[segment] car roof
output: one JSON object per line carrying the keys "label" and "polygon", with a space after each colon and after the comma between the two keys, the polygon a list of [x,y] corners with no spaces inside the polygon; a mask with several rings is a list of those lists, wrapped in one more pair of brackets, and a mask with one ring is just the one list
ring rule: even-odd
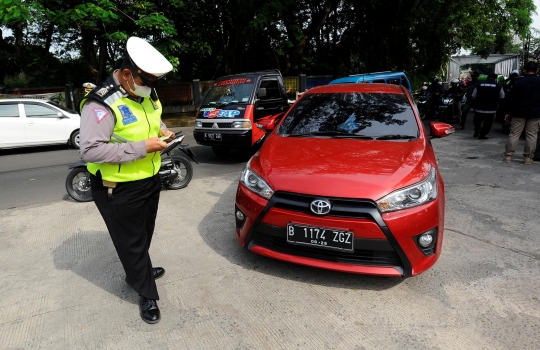
{"label": "car roof", "polygon": [[361,74],[351,75],[347,77],[338,78],[330,82],[330,84],[351,83],[360,83],[366,80],[372,80],[380,78],[380,79],[385,78],[395,78],[400,77],[405,75],[405,73],[401,71],[388,71],[384,72],[377,72]]}
{"label": "car roof", "polygon": [[223,76],[216,79],[216,81],[221,81],[221,80],[237,78],[239,77],[254,76],[274,75],[278,75],[281,76],[281,72],[279,70],[275,69],[273,70],[258,71],[252,72],[240,73],[236,74]]}
{"label": "car roof", "polygon": [[5,102],[40,102],[44,103],[51,102],[51,101],[43,99],[27,98],[3,98],[5,99],[0,99],[0,103]]}
{"label": "car roof", "polygon": [[391,84],[382,84],[378,83],[368,84],[343,84],[322,85],[315,87],[306,91],[307,94],[318,93],[344,93],[353,92],[376,93],[400,94],[404,94],[402,86]]}

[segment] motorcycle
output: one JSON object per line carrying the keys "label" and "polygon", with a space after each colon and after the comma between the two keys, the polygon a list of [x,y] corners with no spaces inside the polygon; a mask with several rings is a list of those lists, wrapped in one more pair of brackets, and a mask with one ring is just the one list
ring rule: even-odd
{"label": "motorcycle", "polygon": [[[185,136],[180,132],[175,134],[174,138],[165,149],[160,152],[161,156],[161,163],[159,175],[163,185],[167,188],[173,190],[184,188],[188,185],[192,178],[193,174],[193,168],[190,159],[198,164],[192,150],[186,147],[190,145],[182,145]],[[85,160],[81,160],[68,166],[72,170],[68,173],[65,184],[66,189],[70,197],[79,202],[85,202],[92,201],[90,174],[87,169]],[[187,156],[171,153],[176,147]]]}
{"label": "motorcycle", "polygon": [[447,96],[442,98],[442,102],[439,104],[438,109],[438,120],[442,122],[452,122],[456,120],[454,117],[454,98],[450,96]]}

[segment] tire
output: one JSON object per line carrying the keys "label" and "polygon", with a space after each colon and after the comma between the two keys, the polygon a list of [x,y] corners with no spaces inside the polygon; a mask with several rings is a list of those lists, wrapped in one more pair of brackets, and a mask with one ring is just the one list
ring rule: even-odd
{"label": "tire", "polygon": [[80,132],[81,131],[77,130],[73,132],[70,138],[70,144],[73,148],[78,149],[80,148]]}
{"label": "tire", "polygon": [[185,188],[190,182],[192,178],[193,174],[193,167],[190,160],[181,156],[173,156],[172,160],[174,164],[174,170],[178,171],[178,176],[174,180],[170,181],[164,181],[164,185],[169,189],[174,190]]}
{"label": "tire", "polygon": [[216,156],[225,156],[229,154],[231,150],[231,147],[225,146],[212,146],[212,150]]}
{"label": "tire", "polygon": [[68,193],[70,197],[79,202],[87,202],[92,201],[92,196],[90,182],[90,174],[85,167],[78,167],[71,170],[66,179],[65,185]]}

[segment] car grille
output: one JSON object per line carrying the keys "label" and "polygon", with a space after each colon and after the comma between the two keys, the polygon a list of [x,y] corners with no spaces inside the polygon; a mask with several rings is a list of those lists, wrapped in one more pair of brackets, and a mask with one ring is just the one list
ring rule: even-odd
{"label": "car grille", "polygon": [[[375,212],[379,212],[374,202],[367,200],[332,198],[328,198],[332,205],[331,211],[326,215],[331,216],[345,217],[375,219]],[[306,213],[313,215],[313,213],[310,209],[310,204],[313,200],[322,197],[282,192],[277,192],[273,198],[275,202],[274,207],[289,210]]]}
{"label": "car grille", "polygon": [[327,261],[360,265],[401,267],[402,265],[400,258],[388,241],[383,239],[363,239],[355,238],[354,247],[362,247],[362,249],[356,249],[352,252],[348,252],[335,250],[329,250],[320,248],[288,244],[286,240],[286,229],[268,224],[260,223],[256,228],[251,239],[250,246],[254,244],[260,246],[282,253]]}
{"label": "car grille", "polygon": [[[232,128],[232,123],[216,123],[218,126],[218,128]],[[214,122],[203,122],[202,125],[202,127],[207,128],[212,128],[214,124]]]}

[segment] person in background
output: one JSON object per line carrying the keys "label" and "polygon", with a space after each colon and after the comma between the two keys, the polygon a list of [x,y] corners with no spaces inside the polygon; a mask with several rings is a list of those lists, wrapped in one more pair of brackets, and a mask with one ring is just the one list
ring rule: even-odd
{"label": "person in background", "polygon": [[489,139],[488,133],[490,132],[497,109],[499,104],[499,100],[504,98],[505,96],[502,86],[495,81],[497,78],[497,74],[493,73],[489,73],[485,82],[478,82],[471,96],[473,98],[475,106],[475,113],[473,121],[475,131],[474,132],[473,137],[478,137],[478,139]]}
{"label": "person in background", "polygon": [[[126,281],[139,295],[139,309],[141,318],[148,323],[158,323],[161,317],[157,302],[159,298],[155,279],[162,277],[166,271],[160,267],[153,267],[149,253],[157,215],[161,186],[161,181],[158,173],[161,163],[160,151],[165,149],[174,136],[161,121],[162,107],[154,88],[159,79],[172,70],[172,65],[160,52],[143,39],[132,37],[127,40],[127,54],[121,66],[83,98],[81,105],[80,149],[83,160],[88,161],[87,168],[90,174],[92,196],[95,204],[104,220],[126,275]],[[103,312],[111,312],[105,306]]]}
{"label": "person in background", "polygon": [[459,79],[455,78],[451,81],[451,85],[446,94],[452,97],[454,101],[453,110],[453,119],[457,119],[458,123],[462,122],[461,121],[462,111],[461,107],[462,103],[462,98],[464,93],[463,89],[460,85]]}
{"label": "person in background", "polygon": [[537,143],[540,118],[540,77],[537,75],[538,65],[535,61],[528,61],[523,68],[523,77],[515,82],[512,89],[511,98],[509,102],[509,113],[504,116],[507,121],[511,116],[511,124],[510,133],[506,142],[504,162],[510,163],[517,146],[521,134],[525,129],[526,141],[524,151],[524,164],[527,165],[533,164]]}
{"label": "person in background", "polygon": [[456,129],[460,130],[465,128],[465,124],[467,116],[469,112],[473,106],[473,101],[472,94],[478,82],[479,74],[478,72],[471,72],[471,80],[467,82],[466,97],[466,101],[463,107],[461,115],[461,120],[459,124]]}

